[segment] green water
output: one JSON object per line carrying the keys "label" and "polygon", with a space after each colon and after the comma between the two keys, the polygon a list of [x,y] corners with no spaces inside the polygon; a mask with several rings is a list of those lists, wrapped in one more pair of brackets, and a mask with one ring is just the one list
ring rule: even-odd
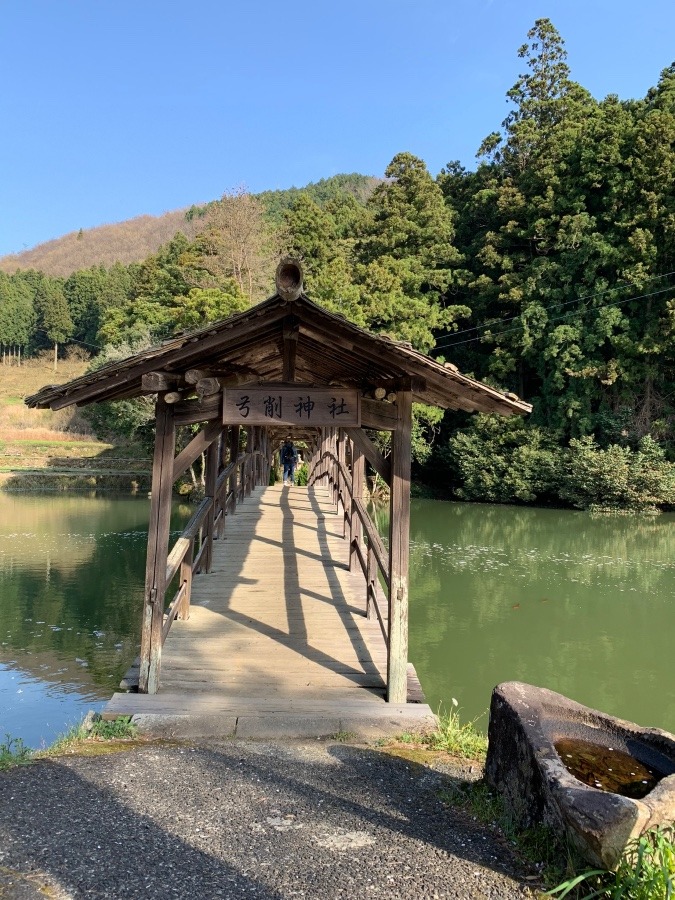
{"label": "green water", "polygon": [[[0,741],[9,733],[35,747],[51,741],[81,719],[88,708],[98,709],[110,697],[138,651],[149,506],[148,498],[0,494]],[[191,510],[176,507],[172,527],[179,530]]]}
{"label": "green water", "polygon": [[[488,709],[492,687],[504,680],[519,680],[552,689],[587,705],[638,723],[675,731],[675,689],[673,637],[675,633],[675,516],[668,514],[655,519],[594,517],[582,512],[419,501],[413,501],[411,522],[410,653],[432,709],[457,699],[464,719],[480,716]],[[379,514],[379,527],[386,531],[386,516]],[[486,715],[477,723],[486,730]]]}
{"label": "green water", "polygon": [[[466,719],[486,712],[493,686],[514,678],[550,688],[589,705],[636,722],[675,731],[675,694],[672,665],[675,618],[675,516],[652,519],[595,519],[586,513],[415,501],[412,509],[411,548],[410,654],[432,708],[456,698]],[[79,721],[88,708],[98,709],[109,698],[138,651],[148,513],[148,498],[12,495],[0,493],[0,742],[8,732],[38,747]],[[175,509],[172,527],[177,534],[192,510],[185,506]],[[379,526],[386,531],[386,519],[380,514]]]}

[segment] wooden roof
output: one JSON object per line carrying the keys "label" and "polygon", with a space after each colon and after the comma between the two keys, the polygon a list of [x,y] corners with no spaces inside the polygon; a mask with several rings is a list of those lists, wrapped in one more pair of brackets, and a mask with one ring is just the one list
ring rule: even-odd
{"label": "wooden roof", "polygon": [[[502,392],[461,374],[454,365],[440,363],[414,350],[410,344],[368,332],[317,305],[302,293],[290,301],[278,294],[243,312],[196,331],[184,333],[122,361],[112,363],[63,385],[48,385],[24,401],[31,407],[59,409],[67,406],[134,397],[151,392],[143,384],[143,375],[153,372],[168,373],[188,397],[184,376],[188,370],[199,368],[220,379],[223,384],[248,384],[290,381],[301,383],[354,387],[366,392],[378,387],[393,391],[410,385],[416,401],[446,408],[499,413],[504,415],[529,413],[532,407],[513,394]],[[292,358],[292,373],[289,378],[289,358]]]}

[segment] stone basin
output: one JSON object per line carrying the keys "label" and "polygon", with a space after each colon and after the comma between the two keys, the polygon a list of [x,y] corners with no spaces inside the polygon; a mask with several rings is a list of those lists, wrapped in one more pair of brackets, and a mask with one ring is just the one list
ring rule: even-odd
{"label": "stone basin", "polygon": [[659,729],[642,727],[589,708],[552,691],[519,682],[506,682],[495,687],[491,700],[486,780],[505,800],[516,822],[524,828],[543,823],[563,832],[591,865],[613,870],[628,842],[650,827],[675,822],[675,736]]}

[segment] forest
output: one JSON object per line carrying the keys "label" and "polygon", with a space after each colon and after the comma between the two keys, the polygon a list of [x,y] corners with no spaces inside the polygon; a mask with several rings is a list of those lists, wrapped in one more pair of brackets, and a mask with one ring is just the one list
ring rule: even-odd
{"label": "forest", "polygon": [[[51,348],[57,355],[77,346],[90,354],[92,367],[131,354],[179,331],[217,320],[269,296],[279,255],[290,254],[302,260],[308,297],[374,332],[386,333],[501,389],[512,391],[535,406],[526,421],[417,408],[415,426],[416,479],[437,495],[477,501],[651,510],[675,507],[675,63],[666,68],[644,98],[624,100],[613,94],[599,101],[572,79],[563,40],[549,19],[538,19],[518,52],[523,71],[507,94],[510,109],[504,121],[480,145],[473,171],[451,160],[435,177],[422,160],[405,151],[395,155],[381,180],[355,175],[336,176],[305,188],[254,195],[240,189],[185,214],[186,228],[142,261],[81,268],[62,278],[34,270],[0,273],[0,341],[4,365]],[[147,420],[148,407],[128,405],[95,412],[95,427],[122,435]]]}

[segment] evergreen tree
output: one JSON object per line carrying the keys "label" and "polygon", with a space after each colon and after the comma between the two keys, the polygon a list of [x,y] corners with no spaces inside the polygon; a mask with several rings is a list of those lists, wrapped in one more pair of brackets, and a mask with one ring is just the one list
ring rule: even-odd
{"label": "evergreen tree", "polygon": [[74,326],[68,307],[61,280],[42,277],[35,294],[34,301],[38,321],[37,328],[54,346],[54,370],[57,366],[59,344],[63,343],[72,335]]}
{"label": "evergreen tree", "polygon": [[430,175],[423,161],[408,153],[400,153],[392,160],[385,173],[388,180],[376,188],[368,203],[372,219],[356,248],[356,279],[360,289],[365,319],[369,327],[409,341],[419,349],[427,350],[434,345],[434,331],[449,326],[456,318],[470,314],[467,307],[448,305],[448,298],[459,256],[453,245],[453,226],[451,214],[444,202],[442,192]]}
{"label": "evergreen tree", "polygon": [[32,338],[36,321],[30,289],[23,282],[0,272],[0,345],[22,347],[26,347]]}

